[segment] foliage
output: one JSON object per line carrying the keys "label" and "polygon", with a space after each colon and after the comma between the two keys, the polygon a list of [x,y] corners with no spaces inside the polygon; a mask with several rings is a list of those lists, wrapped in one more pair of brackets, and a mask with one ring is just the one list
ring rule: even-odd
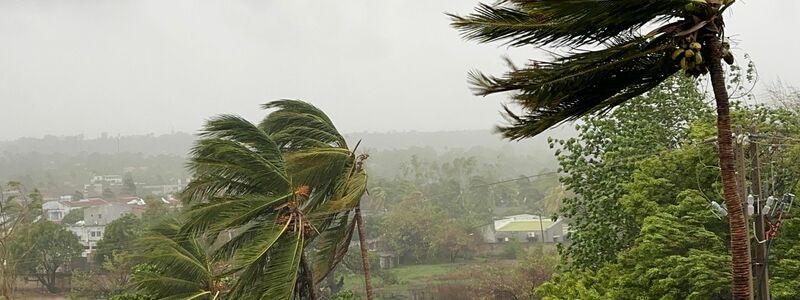
{"label": "foliage", "polygon": [[[581,269],[570,270],[555,276],[553,280],[539,287],[535,293],[544,299],[691,299],[730,299],[730,275],[728,267],[730,259],[723,241],[719,236],[705,229],[702,225],[712,219],[717,221],[708,210],[701,210],[701,214],[692,214],[696,208],[705,208],[704,198],[695,196],[684,197],[680,204],[664,207],[661,211],[644,219],[641,232],[631,248],[619,254],[616,262],[606,264],[597,270]],[[691,206],[691,210],[683,210],[681,206]]]}
{"label": "foliage", "polygon": [[[451,15],[454,27],[461,31],[465,38],[482,42],[505,41],[512,47],[534,46],[539,47],[554,46],[567,48],[566,55],[556,55],[549,61],[533,61],[521,68],[511,65],[508,73],[500,77],[489,76],[478,72],[471,74],[471,82],[478,96],[502,92],[514,92],[511,98],[525,110],[521,115],[506,107],[506,114],[511,125],[499,128],[506,137],[514,139],[530,137],[567,120],[574,120],[587,115],[596,115],[606,113],[629,100],[654,88],[680,69],[678,61],[670,57],[676,49],[684,49],[683,44],[699,41],[696,51],[711,59],[710,48],[716,47],[713,39],[718,39],[722,22],[720,5],[696,1],[689,9],[687,0],[655,1],[601,1],[504,1],[492,5],[480,4],[473,14],[465,16]],[[660,26],[648,33],[642,33],[641,28],[647,24]],[[698,58],[697,69],[703,69],[707,66]],[[686,71],[695,77],[694,66]]]}
{"label": "foliage", "polygon": [[586,117],[582,123],[575,126],[579,133],[577,137],[564,140],[551,140],[551,147],[559,147],[556,152],[562,173],[561,181],[574,195],[563,200],[562,213],[571,220],[570,227],[576,231],[571,237],[572,243],[564,253],[576,267],[597,267],[614,259],[617,252],[628,247],[638,231],[638,226],[630,214],[626,213],[619,201],[624,193],[624,184],[630,180],[637,161],[649,157],[656,157],[668,150],[676,149],[687,143],[690,125],[710,116],[710,109],[696,89],[692,81],[676,77],[644,96],[636,97],[604,117]]}
{"label": "foliage", "polygon": [[125,251],[131,248],[133,241],[139,237],[143,229],[143,225],[140,219],[136,216],[132,214],[126,214],[107,225],[103,234],[103,238],[97,242],[96,250],[94,254],[94,258],[97,263],[101,264],[112,258],[114,252]]}
{"label": "foliage", "polygon": [[82,208],[77,208],[79,209],[74,209],[70,210],[70,212],[65,215],[61,221],[62,223],[69,224],[74,224],[79,221],[83,221],[84,219],[84,209]]}
{"label": "foliage", "polygon": [[455,219],[451,219],[439,209],[435,207],[425,200],[416,198],[410,198],[399,204],[403,209],[393,210],[385,216],[382,225],[382,238],[391,250],[396,251],[401,259],[408,260],[417,263],[430,262],[438,258],[444,258],[452,262],[458,257],[469,253],[479,243],[478,238],[469,227]]}
{"label": "foliage", "polygon": [[520,256],[514,264],[510,265],[500,264],[488,264],[472,268],[467,271],[469,278],[477,282],[466,287],[474,297],[478,297],[482,299],[537,299],[533,293],[534,289],[551,278],[555,271],[558,261],[558,254],[551,250],[545,250],[542,246],[524,251],[520,251]]}
{"label": "foliage", "polygon": [[147,263],[147,268],[141,268],[133,273],[132,284],[141,295],[150,295],[157,299],[216,299],[227,291],[228,287],[224,279],[226,270],[224,264],[215,261],[209,250],[209,244],[200,237],[180,235],[180,226],[175,223],[162,223],[148,231],[137,243],[140,248],[147,249],[137,256]]}
{"label": "foliage", "polygon": [[[727,221],[712,214],[709,202],[721,200],[719,174],[713,144],[701,142],[713,134],[708,129],[713,129],[713,120],[702,118],[690,126],[686,143],[681,147],[661,152],[656,156],[641,158],[631,165],[631,175],[624,180],[609,177],[605,181],[617,181],[621,191],[617,201],[619,208],[630,220],[630,224],[637,229],[629,247],[618,251],[613,259],[595,268],[569,268],[537,290],[537,294],[546,299],[638,299],[635,297],[677,299],[730,299],[730,274],[727,265],[731,259],[724,241],[728,239]],[[784,221],[779,235],[770,245],[771,250],[770,261],[771,288],[775,299],[793,299],[797,297],[797,262],[800,257],[795,246],[800,238],[796,222],[791,218]],[[758,128],[761,134],[785,141],[782,137],[798,136],[800,117],[781,108],[756,106],[738,108],[733,114],[737,124],[745,128]],[[792,143],[763,146],[761,157],[770,159],[761,166],[775,175],[768,179],[779,191],[798,190],[796,178],[800,169],[797,165],[798,146]]]}
{"label": "foliage", "polygon": [[344,291],[342,291],[331,296],[330,300],[353,300],[357,299],[355,295],[352,291],[348,290]]}
{"label": "foliage", "polygon": [[[189,166],[194,178],[182,193],[182,198],[189,207],[183,231],[185,235],[201,234],[222,242],[213,255],[222,259],[231,261],[230,272],[238,273],[238,278],[232,285],[229,298],[253,298],[288,299],[313,293],[313,282],[322,280],[346,253],[354,227],[352,214],[366,188],[366,175],[361,166],[366,156],[357,157],[350,149],[331,121],[322,111],[305,102],[293,100],[280,100],[263,105],[265,109],[275,109],[258,126],[237,116],[221,115],[209,121],[192,151]],[[313,246],[309,260],[304,253],[308,244]]]}
{"label": "foliage", "polygon": [[37,279],[49,292],[54,293],[59,291],[57,284],[57,273],[69,265],[73,258],[78,257],[84,249],[76,235],[59,225],[45,220],[41,220],[31,226],[27,232],[26,236],[16,241],[14,247],[19,259],[18,272],[31,275]]}
{"label": "foliage", "polygon": [[[519,139],[533,136],[566,121],[605,114],[636,97],[655,88],[682,68],[690,78],[709,73],[717,107],[718,149],[725,199],[728,203],[732,260],[733,292],[738,299],[751,297],[752,278],[748,247],[747,222],[738,198],[732,143],[729,99],[721,59],[730,65],[735,61],[725,37],[723,12],[736,1],[645,0],[582,0],[572,1],[544,0],[538,1],[510,0],[497,2],[493,5],[480,4],[473,14],[466,16],[451,15],[454,26],[467,38],[481,42],[506,41],[510,46],[567,47],[565,55],[555,55],[548,61],[532,61],[520,68],[510,63],[510,71],[501,77],[489,76],[476,71],[471,76],[471,82],[478,96],[513,91],[512,100],[524,110],[520,114],[505,106],[505,115],[510,124],[497,128],[506,138]],[[635,228],[628,226],[624,216],[610,215],[611,222],[595,224],[577,222],[584,230],[577,231],[573,253],[588,250],[575,256],[579,265],[597,268],[597,264],[613,260],[616,251],[629,246]],[[606,239],[600,247],[594,247],[586,229],[593,230]],[[587,203],[602,203],[601,207],[614,207],[617,197],[596,199]],[[585,210],[590,214],[597,213],[597,208],[567,207],[569,216]],[[645,34],[643,27],[656,27]],[[595,255],[596,261],[581,259]]]}
{"label": "foliage", "polygon": [[127,251],[115,251],[110,259],[105,261],[99,270],[79,271],[74,271],[70,280],[71,289],[69,295],[74,298],[85,299],[104,299],[123,294],[129,289],[129,283],[131,275],[138,261]]}
{"label": "foliage", "polygon": [[131,173],[126,173],[123,178],[123,189],[122,191],[125,196],[133,196],[137,195],[136,184]]}
{"label": "foliage", "polygon": [[101,196],[106,199],[112,199],[116,197],[115,193],[109,188],[107,187],[103,189]]}
{"label": "foliage", "polygon": [[[42,216],[42,195],[36,190],[29,194],[21,183],[17,182],[9,182],[4,188],[0,188],[0,212],[4,216],[0,222],[0,259],[5,263],[0,266],[0,296],[9,299],[13,298],[16,285],[17,273],[17,267],[21,261],[20,257],[25,254],[16,247],[21,241],[27,237],[29,228]],[[7,192],[9,197],[5,197]]]}

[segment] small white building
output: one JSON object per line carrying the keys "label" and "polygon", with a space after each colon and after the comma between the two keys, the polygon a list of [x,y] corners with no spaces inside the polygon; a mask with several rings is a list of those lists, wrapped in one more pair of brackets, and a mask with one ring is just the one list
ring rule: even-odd
{"label": "small white building", "polygon": [[97,245],[97,242],[103,238],[105,229],[105,225],[86,225],[83,221],[79,221],[79,222],[73,225],[66,226],[66,228],[78,236],[81,243],[84,247],[84,249],[82,253],[82,257],[88,257],[93,252]]}
{"label": "small white building", "polygon": [[60,222],[70,211],[71,207],[67,205],[62,201],[56,200],[52,200],[43,203],[42,206],[43,213],[47,220],[54,222]]}
{"label": "small white building", "polygon": [[504,217],[500,219],[494,220],[491,224],[484,226],[482,230],[484,242],[492,244],[514,241],[525,242],[537,242],[554,243],[568,241],[568,226],[565,219],[559,218],[555,221],[545,217],[527,214],[523,214]]}

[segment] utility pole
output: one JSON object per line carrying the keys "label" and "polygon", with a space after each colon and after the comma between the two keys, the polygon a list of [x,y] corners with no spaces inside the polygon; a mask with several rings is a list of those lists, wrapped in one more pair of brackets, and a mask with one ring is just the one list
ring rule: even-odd
{"label": "utility pole", "polygon": [[545,239],[543,223],[541,213],[542,215],[543,211],[540,211],[539,214],[539,219],[541,235],[541,243],[544,244],[545,244]]}
{"label": "utility pole", "polygon": [[[761,191],[760,161],[757,142],[756,144],[751,136],[750,144],[751,166],[752,171],[751,178],[751,183],[752,192],[756,199],[754,202],[754,216],[755,230],[754,235],[757,243],[754,250],[755,259],[754,260],[754,272],[756,279],[755,283],[756,287],[756,299],[761,300],[770,300],[768,279],[767,250],[765,227],[765,217],[762,212],[764,196]],[[752,137],[755,133],[751,132]]]}

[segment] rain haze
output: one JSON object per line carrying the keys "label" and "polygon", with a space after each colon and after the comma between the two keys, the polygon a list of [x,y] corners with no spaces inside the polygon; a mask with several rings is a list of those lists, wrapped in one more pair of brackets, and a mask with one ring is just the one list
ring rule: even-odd
{"label": "rain haze", "polygon": [[[0,2],[0,83],[0,140],[42,135],[158,134],[176,131],[196,132],[205,118],[222,113],[237,113],[254,120],[264,116],[258,105],[273,99],[294,98],[310,101],[331,115],[341,131],[433,131],[490,128],[502,120],[498,112],[503,96],[480,98],[472,96],[465,81],[467,71],[477,69],[495,74],[505,70],[501,57],[508,54],[518,63],[527,58],[544,58],[537,49],[508,49],[499,44],[481,45],[460,39],[444,12],[470,13],[476,1],[161,1],[149,0],[122,1],[4,1]],[[738,44],[739,52],[749,53],[757,64],[762,84],[780,80],[789,85],[800,85],[800,74],[783,54],[800,53],[800,39],[786,39],[781,36],[794,36],[800,4],[793,0],[748,1],[735,6],[726,31]]]}

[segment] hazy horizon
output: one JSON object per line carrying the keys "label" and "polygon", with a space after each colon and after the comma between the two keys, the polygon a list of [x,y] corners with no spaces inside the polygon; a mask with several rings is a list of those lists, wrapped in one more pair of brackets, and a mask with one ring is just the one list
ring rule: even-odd
{"label": "hazy horizon", "polygon": [[[489,130],[503,121],[498,112],[506,96],[474,97],[467,88],[466,73],[474,68],[496,75],[507,69],[500,57],[508,55],[518,64],[529,58],[546,58],[539,49],[509,49],[498,44],[482,45],[462,40],[450,26],[445,12],[469,14],[478,1],[441,0],[418,2],[398,1],[362,2],[348,1],[326,2],[294,1],[271,2],[243,0],[219,2],[179,0],[59,1],[0,1],[0,36],[8,46],[0,48],[0,98],[3,104],[0,114],[0,141],[32,136],[99,136],[103,131],[112,136],[179,132],[196,133],[208,117],[223,113],[234,113],[255,121],[265,114],[258,105],[281,97],[308,100],[326,111],[343,133],[359,132]],[[737,43],[737,54],[749,53],[757,65],[763,84],[780,79],[787,85],[800,86],[800,75],[785,61],[787,56],[774,54],[800,52],[800,40],[777,37],[794,35],[793,17],[800,13],[800,3],[787,0],[741,2],[731,9],[726,30]]]}

